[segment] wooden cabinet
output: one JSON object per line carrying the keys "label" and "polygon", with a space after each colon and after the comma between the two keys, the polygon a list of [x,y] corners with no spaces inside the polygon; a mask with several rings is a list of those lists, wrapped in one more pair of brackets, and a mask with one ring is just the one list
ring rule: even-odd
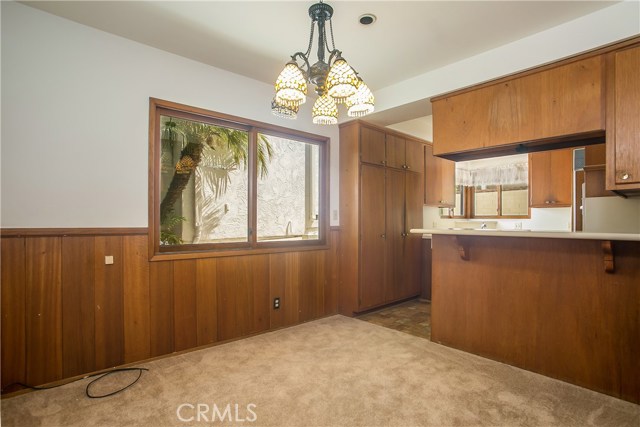
{"label": "wooden cabinet", "polygon": [[[340,265],[340,286],[339,309],[342,314],[350,315],[389,303],[419,295],[421,275],[421,236],[409,234],[409,229],[422,227],[422,210],[424,193],[423,162],[423,142],[414,138],[357,121],[340,125],[340,196],[341,258],[346,261]],[[420,159],[416,162],[406,162],[414,157],[417,151]],[[381,160],[380,145],[384,146],[385,158]]]}
{"label": "wooden cabinet", "polygon": [[[605,144],[596,144],[585,147],[585,160],[583,170],[583,179],[585,190],[584,197],[611,197],[617,194],[606,190],[606,149]],[[578,183],[576,183],[576,191],[578,191]]]}
{"label": "wooden cabinet", "polygon": [[628,193],[640,193],[640,44],[627,48],[607,54],[607,128],[606,143],[607,147],[606,188],[617,192]]}
{"label": "wooden cabinet", "polygon": [[386,166],[401,169],[411,170],[421,173],[424,169],[424,155],[423,157],[424,144],[421,142],[395,135],[387,134],[386,140],[387,158]]}
{"label": "wooden cabinet", "polygon": [[553,207],[568,207],[572,206],[572,187],[573,165],[573,149],[564,149],[560,150],[529,153],[529,185],[530,207],[540,208]]}
{"label": "wooden cabinet", "polygon": [[427,144],[425,147],[424,163],[425,167],[425,185],[424,204],[429,206],[448,207],[455,207],[455,162],[437,157],[433,156],[431,144]]}
{"label": "wooden cabinet", "polygon": [[361,132],[361,147],[360,158],[363,163],[382,165],[393,168],[410,170],[422,172],[424,168],[423,143],[400,135],[386,133],[383,131],[367,127],[362,127]]}
{"label": "wooden cabinet", "polygon": [[361,281],[367,285],[360,289],[359,297],[361,306],[374,306],[385,299],[385,254],[386,250],[385,191],[385,168],[377,167],[363,164],[361,168],[360,187],[360,210],[368,213],[360,216],[360,256],[365,260],[369,260],[365,266],[362,262],[359,266]]}
{"label": "wooden cabinet", "polygon": [[360,135],[361,142],[360,149],[360,157],[362,162],[379,165],[384,165],[386,162],[386,155],[385,140],[386,136],[384,132],[372,128],[362,127]]}
{"label": "wooden cabinet", "polygon": [[401,137],[393,135],[386,135],[386,166],[394,168],[403,169],[406,165],[406,152],[405,154],[406,144],[405,139]]}
{"label": "wooden cabinet", "polygon": [[598,55],[509,78],[505,78],[460,92],[432,99],[433,107],[434,155],[456,158],[456,154],[473,153],[479,150],[506,146],[515,147],[522,143],[546,139],[547,140],[581,134],[591,134],[604,131],[604,61],[602,55]]}

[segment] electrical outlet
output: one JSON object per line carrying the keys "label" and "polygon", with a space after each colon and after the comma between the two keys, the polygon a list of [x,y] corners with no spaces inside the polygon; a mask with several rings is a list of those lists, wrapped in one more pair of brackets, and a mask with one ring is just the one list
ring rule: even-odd
{"label": "electrical outlet", "polygon": [[332,219],[335,221],[339,220],[338,219],[338,212],[337,210],[333,210],[332,213]]}
{"label": "electrical outlet", "polygon": [[105,256],[105,264],[108,265],[112,265],[114,262],[114,257],[112,256]]}
{"label": "electrical outlet", "polygon": [[280,308],[280,299],[279,297],[275,297],[273,303],[273,308],[277,310],[278,309]]}

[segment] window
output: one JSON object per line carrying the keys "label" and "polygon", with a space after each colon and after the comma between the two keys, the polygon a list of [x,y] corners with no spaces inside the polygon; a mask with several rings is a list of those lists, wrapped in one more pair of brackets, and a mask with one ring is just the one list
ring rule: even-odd
{"label": "window", "polygon": [[516,155],[497,158],[483,159],[456,163],[455,207],[448,209],[441,209],[441,216],[445,217],[466,218],[529,218],[528,181],[528,155]]}
{"label": "window", "polygon": [[472,193],[474,202],[473,217],[477,218],[482,217],[528,217],[529,213],[528,204],[528,187],[525,185],[491,185],[489,186],[479,186],[474,188]]}
{"label": "window", "polygon": [[294,246],[325,245],[328,224],[326,201],[328,197],[327,138],[295,131],[158,100],[151,99],[150,156],[151,168],[150,183],[150,249],[152,258],[165,254],[193,252],[203,256],[210,256],[222,251],[267,251]]}
{"label": "window", "polygon": [[528,186],[523,184],[517,185],[499,185],[477,186],[473,187],[460,185],[456,185],[455,196],[455,207],[450,209],[441,208],[441,217],[468,218],[527,218],[530,216],[528,202]]}

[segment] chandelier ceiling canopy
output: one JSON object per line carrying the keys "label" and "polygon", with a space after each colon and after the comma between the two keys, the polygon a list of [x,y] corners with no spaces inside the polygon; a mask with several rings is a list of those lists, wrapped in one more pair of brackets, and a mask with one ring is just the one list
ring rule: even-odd
{"label": "chandelier ceiling canopy", "polygon": [[[296,52],[277,78],[275,85],[275,96],[271,103],[273,115],[285,118],[296,119],[300,105],[306,102],[308,84],[313,84],[316,92],[319,96],[312,109],[313,124],[337,124],[338,104],[345,104],[349,117],[360,117],[372,112],[374,108],[374,96],[362,79],[342,56],[342,52],[335,48],[331,18],[333,14],[333,8],[322,1],[312,5],[309,9],[311,25],[308,48],[306,52]],[[317,49],[317,62],[311,64],[310,52],[311,53],[316,27],[318,44]],[[331,47],[328,44],[325,25],[328,21]],[[328,59],[325,63],[325,54],[328,54]]]}

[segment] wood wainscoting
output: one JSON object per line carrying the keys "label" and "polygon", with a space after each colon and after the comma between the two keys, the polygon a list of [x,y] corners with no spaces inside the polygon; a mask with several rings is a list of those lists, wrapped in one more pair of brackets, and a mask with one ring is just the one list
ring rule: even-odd
{"label": "wood wainscoting", "polygon": [[[432,341],[555,378],[636,403],[640,403],[640,241],[615,241],[603,246],[603,242],[594,240],[543,238],[468,236],[463,240],[450,235],[433,235],[433,250]],[[606,266],[608,254],[614,262]],[[461,246],[466,257],[461,257]]]}
{"label": "wood wainscoting", "polygon": [[[147,233],[145,229],[116,229],[2,230],[1,249],[1,300],[2,387],[5,392],[6,386],[17,382],[39,385],[104,369],[212,344],[304,322],[337,313],[338,255],[339,230],[332,229],[329,236],[330,249],[186,260],[149,262]],[[281,309],[273,309],[274,297],[280,297]],[[105,265],[105,256],[113,256],[113,264]]]}

